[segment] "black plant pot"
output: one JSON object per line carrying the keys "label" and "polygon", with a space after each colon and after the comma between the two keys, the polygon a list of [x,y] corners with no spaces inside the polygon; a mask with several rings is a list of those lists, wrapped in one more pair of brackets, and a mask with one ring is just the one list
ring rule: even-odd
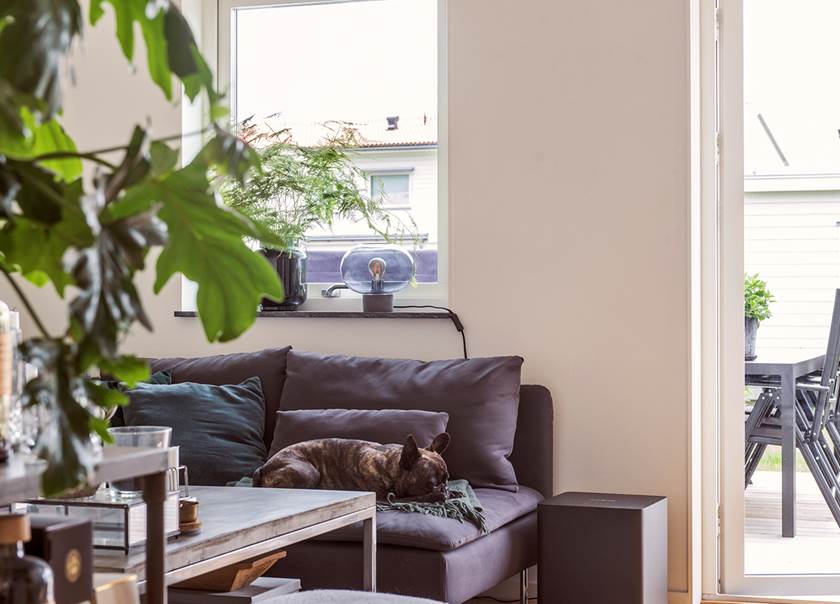
{"label": "black plant pot", "polygon": [[282,302],[278,302],[264,298],[261,305],[263,310],[295,310],[307,300],[307,283],[306,278],[307,256],[305,250],[295,248],[290,251],[282,251],[264,248],[261,252],[275,268],[284,289],[285,298]]}

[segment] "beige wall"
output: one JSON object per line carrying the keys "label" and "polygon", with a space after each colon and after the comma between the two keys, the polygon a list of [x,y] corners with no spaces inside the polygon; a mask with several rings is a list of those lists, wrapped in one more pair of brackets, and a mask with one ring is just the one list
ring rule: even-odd
{"label": "beige wall", "polygon": [[[561,2],[553,1],[451,0],[449,10],[451,305],[465,321],[472,355],[519,354],[525,357],[524,380],[549,386],[556,400],[556,490],[589,490],[663,494],[670,498],[670,588],[684,592],[688,583],[689,327],[689,171],[688,3],[670,0]],[[149,118],[160,135],[179,131],[179,109],[165,104],[156,91],[126,69],[107,30],[88,34],[83,55],[76,65],[78,85],[70,94],[65,121],[83,149],[125,141],[131,123]],[[310,350],[432,359],[459,355],[459,339],[447,322],[261,319],[248,334],[224,350],[252,349],[281,343]],[[197,321],[172,317],[179,304],[179,286],[173,282],[159,297],[146,300],[157,331],[133,335],[127,346],[142,355],[210,354],[223,348],[205,345]],[[57,324],[63,311],[42,294],[40,302]]]}

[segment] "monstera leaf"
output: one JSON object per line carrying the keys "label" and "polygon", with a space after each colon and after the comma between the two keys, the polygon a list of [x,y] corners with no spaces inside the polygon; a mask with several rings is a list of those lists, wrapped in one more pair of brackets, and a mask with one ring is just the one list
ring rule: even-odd
{"label": "monstera leaf", "polygon": [[115,12],[117,35],[122,51],[130,62],[134,57],[134,35],[135,25],[139,26],[146,46],[148,67],[152,78],[168,99],[172,99],[173,90],[172,81],[173,75],[177,76],[184,85],[185,94],[192,100],[204,89],[214,106],[221,98],[214,90],[211,70],[198,50],[195,39],[186,20],[176,6],[168,0],[91,0],[90,21],[94,26],[104,14],[104,5],[109,4]]}
{"label": "monstera leaf", "polygon": [[[254,322],[256,307],[264,296],[283,298],[282,288],[273,269],[246,241],[274,242],[272,236],[240,214],[219,204],[212,183],[216,175],[230,176],[243,185],[258,162],[257,154],[245,143],[216,124],[209,124],[207,144],[189,165],[178,168],[178,151],[150,138],[145,128],[136,127],[118,162],[113,164],[114,149],[80,152],[61,125],[61,71],[69,49],[83,28],[79,0],[7,0],[0,2],[0,271],[14,288],[40,333],[20,346],[24,357],[40,371],[25,387],[24,404],[42,406],[48,418],[36,450],[49,463],[42,482],[45,494],[55,494],[87,480],[96,461],[90,435],[108,439],[105,409],[128,402],[125,396],[86,377],[97,369],[131,385],[149,376],[145,361],[122,353],[120,347],[132,325],[153,329],[135,282],[138,272],[146,268],[149,251],[158,248],[156,292],[174,275],[180,272],[198,284],[198,309],[208,340],[226,341],[237,337]],[[90,22],[95,25],[107,11],[113,11],[119,43],[129,62],[135,57],[135,31],[141,32],[151,78],[169,99],[174,98],[176,78],[189,98],[206,93],[213,120],[225,113],[208,67],[182,14],[171,0],[90,0]],[[50,333],[18,283],[21,276],[42,287],[51,282],[60,296],[72,296],[67,308],[68,326],[62,333]],[[90,168],[82,179],[82,162]]]}
{"label": "monstera leaf", "polygon": [[[4,0],[0,5],[0,20],[6,20],[0,36],[0,79],[17,92],[14,96],[17,103],[43,115],[45,120],[56,114],[61,106],[61,64],[75,36],[80,33],[82,25],[81,11],[77,0]],[[4,99],[4,95],[0,93],[0,100]]]}
{"label": "monstera leaf", "polygon": [[282,299],[283,292],[275,272],[264,258],[249,248],[243,239],[243,232],[256,239],[263,239],[262,234],[245,218],[220,204],[209,183],[207,167],[200,158],[188,166],[128,191],[126,197],[114,208],[119,214],[128,203],[136,210],[144,210],[159,203],[158,216],[167,224],[169,236],[167,243],[158,259],[155,291],[159,292],[174,274],[181,273],[198,284],[197,307],[208,341],[228,341],[235,338],[254,323],[256,307],[264,296]]}

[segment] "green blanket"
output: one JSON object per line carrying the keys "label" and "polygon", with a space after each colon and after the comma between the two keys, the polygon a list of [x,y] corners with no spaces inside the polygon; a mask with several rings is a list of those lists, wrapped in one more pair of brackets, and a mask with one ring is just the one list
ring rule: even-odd
{"label": "green blanket", "polygon": [[401,502],[396,500],[391,493],[385,502],[377,502],[377,511],[392,511],[420,513],[439,517],[456,519],[460,522],[470,522],[476,526],[482,534],[487,534],[486,522],[481,504],[470,484],[465,480],[450,480],[447,485],[451,496],[445,501],[432,503],[420,502]]}
{"label": "green blanket", "polygon": [[[430,503],[424,502],[404,502],[396,500],[393,494],[388,495],[388,501],[378,501],[376,505],[377,511],[396,511],[410,513],[420,513],[438,517],[455,519],[461,522],[469,522],[476,526],[482,534],[487,534],[486,522],[481,504],[470,484],[465,479],[448,481],[448,488],[450,496],[446,501]],[[244,477],[238,481],[227,483],[227,486],[252,487],[253,483],[251,477]]]}

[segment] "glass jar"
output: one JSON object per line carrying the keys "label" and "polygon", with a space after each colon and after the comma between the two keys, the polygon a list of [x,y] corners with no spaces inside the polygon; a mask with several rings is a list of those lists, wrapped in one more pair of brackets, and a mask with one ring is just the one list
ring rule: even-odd
{"label": "glass jar", "polygon": [[30,540],[30,528],[28,516],[22,514],[2,514],[0,518],[0,603],[19,604],[54,604],[53,595],[53,575],[50,566],[41,559],[24,555],[23,543]]}

